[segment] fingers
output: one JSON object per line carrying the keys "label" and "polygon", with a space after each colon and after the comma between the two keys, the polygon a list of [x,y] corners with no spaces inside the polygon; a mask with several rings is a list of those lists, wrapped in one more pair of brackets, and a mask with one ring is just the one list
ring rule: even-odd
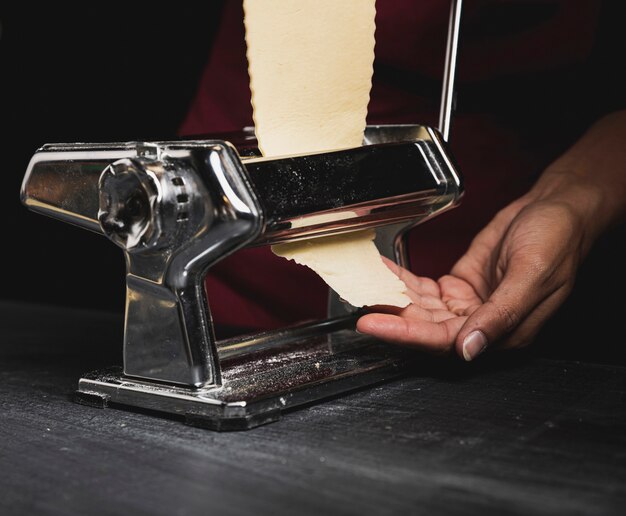
{"label": "fingers", "polygon": [[490,344],[498,341],[502,347],[518,347],[524,345],[537,333],[542,324],[560,304],[553,301],[548,302],[556,289],[550,290],[543,267],[535,267],[527,260],[521,260],[507,270],[499,285],[484,302],[472,285],[463,279],[450,275],[440,278],[436,290],[441,296],[423,295],[416,292],[435,292],[431,284],[390,262],[389,267],[412,288],[408,293],[414,303],[403,309],[388,307],[373,307],[378,312],[365,315],[358,321],[357,330],[387,341],[412,346],[433,352],[441,353],[456,348],[457,354],[467,361],[471,361],[487,349]]}
{"label": "fingers", "polygon": [[[357,330],[389,342],[416,347],[433,353],[447,353],[453,349],[456,337],[467,317],[459,317],[450,311],[442,298],[442,291],[439,284],[432,279],[419,277],[390,260],[383,257],[383,262],[409,287],[407,292],[413,303],[405,308],[383,306],[369,307],[374,312],[361,317],[357,323]],[[455,288],[472,303],[479,299],[469,285],[464,290],[462,285],[450,281],[452,296]]]}
{"label": "fingers", "polygon": [[424,309],[435,310],[448,310],[446,305],[440,298],[432,296],[425,295],[421,295],[412,290],[408,290],[406,293],[411,300],[413,305],[417,306]]}
{"label": "fingers", "polygon": [[481,305],[472,308],[471,313],[458,335],[456,342],[457,353],[467,361],[471,361],[487,349],[489,345],[506,337],[519,327],[542,302],[552,295],[556,289],[550,290],[545,283],[541,274],[532,274],[532,268],[525,264],[521,264],[506,272],[500,284],[488,299]]}
{"label": "fingers", "polygon": [[471,284],[477,292],[483,299],[487,299],[492,290],[492,279],[489,274],[493,267],[493,260],[498,258],[498,250],[502,244],[505,235],[514,219],[530,201],[529,197],[525,196],[510,204],[499,212],[474,238],[465,254],[458,260],[451,270],[452,276],[459,278]]}
{"label": "fingers", "polygon": [[[499,349],[512,349],[525,347],[531,343],[546,322],[554,313],[563,302],[567,296],[567,290],[560,289],[538,305],[515,329],[509,336],[501,340],[497,344]],[[470,333],[465,339],[461,352],[465,360],[469,361],[479,355],[489,345],[483,332],[479,330]]]}
{"label": "fingers", "polygon": [[467,318],[456,317],[449,314],[447,318],[438,322],[414,318],[402,317],[397,315],[376,313],[366,315],[360,318],[357,323],[357,331],[368,334],[389,342],[405,345],[409,345],[427,351],[437,353],[447,353],[453,349],[456,336]]}
{"label": "fingers", "polygon": [[441,294],[439,286],[436,281],[429,278],[419,277],[394,262],[386,257],[381,257],[385,263],[407,286],[411,290],[423,296],[430,296],[439,298]]}
{"label": "fingers", "polygon": [[371,313],[376,313],[389,314],[411,319],[417,319],[428,322],[441,322],[456,316],[446,309],[438,309],[424,308],[414,303],[413,303],[403,308],[392,306],[378,305],[369,308]]}
{"label": "fingers", "polygon": [[[429,278],[418,277],[386,257],[382,256],[381,257],[390,270],[403,281],[408,288],[406,293],[414,304],[422,308],[437,310],[445,310],[446,306],[441,297],[440,289],[438,283]],[[388,311],[382,307],[372,307],[375,309],[381,309]]]}
{"label": "fingers", "polygon": [[439,279],[439,283],[442,294],[441,299],[445,304],[447,309],[457,315],[468,315],[483,302],[481,298],[474,289],[467,281],[451,275],[446,275]]}
{"label": "fingers", "polygon": [[559,289],[538,305],[519,325],[513,333],[498,343],[498,347],[504,349],[509,349],[525,347],[530,344],[550,317],[553,315],[568,296],[568,289]]}

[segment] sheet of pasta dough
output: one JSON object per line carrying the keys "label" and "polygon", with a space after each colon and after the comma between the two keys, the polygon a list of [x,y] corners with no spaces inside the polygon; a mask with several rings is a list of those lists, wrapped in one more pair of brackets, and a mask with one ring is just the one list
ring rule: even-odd
{"label": "sheet of pasta dough", "polygon": [[[361,146],[365,127],[374,58],[375,0],[244,0],[247,52],[255,129],[261,152],[266,156],[289,155]],[[280,244],[272,247],[276,254],[312,268],[345,300],[354,306],[384,304],[404,307],[410,303],[404,283],[391,272],[383,262],[373,240],[374,231],[361,231],[355,233],[313,239],[302,242]]]}

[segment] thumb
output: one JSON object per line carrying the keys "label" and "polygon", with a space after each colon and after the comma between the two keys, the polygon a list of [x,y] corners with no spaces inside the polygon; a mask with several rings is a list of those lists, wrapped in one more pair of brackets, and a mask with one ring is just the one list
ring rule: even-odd
{"label": "thumb", "polygon": [[546,296],[542,283],[538,276],[530,273],[527,267],[518,267],[507,272],[501,282],[491,296],[470,315],[460,331],[456,340],[457,353],[467,361],[473,360],[491,345],[516,329]]}

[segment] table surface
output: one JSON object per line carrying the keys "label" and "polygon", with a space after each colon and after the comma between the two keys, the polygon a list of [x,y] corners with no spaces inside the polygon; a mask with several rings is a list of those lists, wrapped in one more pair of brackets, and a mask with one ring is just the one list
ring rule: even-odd
{"label": "table surface", "polygon": [[131,514],[135,515],[256,514],[486,514],[622,514],[626,503],[626,367],[541,358],[531,353],[495,356],[470,365],[424,360],[425,365],[411,376],[287,413],[279,422],[244,432],[217,433],[146,413],[85,407],[71,401],[78,377],[86,371],[121,362],[121,315],[0,301],[0,465],[0,514]]}

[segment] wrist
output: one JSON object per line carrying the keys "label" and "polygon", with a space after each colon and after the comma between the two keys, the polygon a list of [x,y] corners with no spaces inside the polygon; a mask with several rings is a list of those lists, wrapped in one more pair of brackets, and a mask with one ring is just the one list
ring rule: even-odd
{"label": "wrist", "polygon": [[541,195],[556,196],[576,200],[575,208],[588,219],[593,221],[594,230],[599,234],[612,226],[626,221],[626,147],[624,143],[626,136],[626,110],[609,114],[600,119],[569,149],[548,167],[536,185],[537,190]]}
{"label": "wrist", "polygon": [[602,183],[574,170],[554,167],[549,167],[528,194],[531,201],[557,203],[567,208],[580,231],[583,241],[583,254],[587,252],[594,242],[612,223],[614,209],[611,208],[614,202],[611,198],[611,193]]}

